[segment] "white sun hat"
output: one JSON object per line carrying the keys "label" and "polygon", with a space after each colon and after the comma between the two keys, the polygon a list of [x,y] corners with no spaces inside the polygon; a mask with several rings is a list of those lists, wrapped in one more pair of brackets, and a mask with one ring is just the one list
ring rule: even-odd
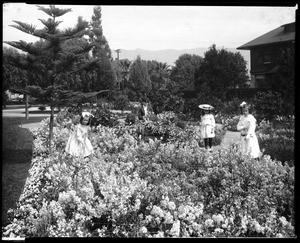
{"label": "white sun hat", "polygon": [[213,110],[214,108],[214,107],[208,104],[203,104],[199,105],[200,110],[201,109],[208,110]]}

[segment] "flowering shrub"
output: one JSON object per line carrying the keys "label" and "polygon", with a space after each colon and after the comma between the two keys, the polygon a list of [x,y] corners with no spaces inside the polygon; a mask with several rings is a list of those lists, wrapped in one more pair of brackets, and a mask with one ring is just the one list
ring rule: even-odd
{"label": "flowering shrub", "polygon": [[286,162],[291,165],[295,164],[294,163],[294,152],[295,140],[294,136],[295,132],[294,127],[294,122],[287,123],[281,124],[283,123],[276,123],[263,120],[260,124],[258,128],[258,133],[257,131],[259,143],[261,148],[264,149],[265,154],[271,155],[271,158],[278,160],[284,163]]}
{"label": "flowering shrub", "polygon": [[195,130],[187,127],[186,138],[178,141],[182,136],[163,144],[160,140],[139,141],[135,139],[134,126],[105,127],[100,125],[95,133],[91,133],[90,138],[95,152],[88,158],[77,159],[63,153],[64,143],[69,136],[58,136],[68,129],[59,125],[55,126],[55,142],[62,141],[51,158],[45,153],[46,149],[43,140],[47,132],[45,120],[41,127],[34,130],[34,156],[26,183],[16,209],[10,210],[11,223],[3,228],[3,237],[87,237],[92,236],[111,237],[294,237],[294,167],[272,160],[270,156],[264,156],[258,161],[241,154],[237,145],[233,144],[230,148],[222,149],[215,153],[209,154],[194,141],[192,135]]}

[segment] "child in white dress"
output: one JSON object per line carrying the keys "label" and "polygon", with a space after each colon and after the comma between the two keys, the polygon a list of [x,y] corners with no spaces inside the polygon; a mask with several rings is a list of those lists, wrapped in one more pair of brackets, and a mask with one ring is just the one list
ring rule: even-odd
{"label": "child in white dress", "polygon": [[200,128],[201,134],[204,140],[205,147],[208,151],[212,152],[212,140],[215,136],[215,125],[216,127],[215,120],[213,114],[211,114],[211,112],[213,109],[213,107],[209,105],[206,104],[198,106],[203,110],[201,119]]}
{"label": "child in white dress", "polygon": [[82,117],[81,115],[80,123],[76,125],[69,138],[66,146],[65,151],[69,154],[76,157],[86,157],[93,153],[93,146],[92,146],[90,141],[88,138],[88,134],[91,128],[89,127],[90,118],[92,114],[88,112],[82,112]]}
{"label": "child in white dress", "polygon": [[255,133],[256,124],[256,120],[253,115],[249,114],[249,106],[246,102],[242,102],[240,106],[242,114],[237,125],[237,130],[241,132],[241,149],[243,153],[248,154],[253,158],[258,158],[261,154],[259,146],[257,137]]}

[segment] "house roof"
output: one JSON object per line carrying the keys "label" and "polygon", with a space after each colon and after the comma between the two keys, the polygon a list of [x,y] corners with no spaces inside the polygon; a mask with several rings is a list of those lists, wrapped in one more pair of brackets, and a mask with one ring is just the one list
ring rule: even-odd
{"label": "house roof", "polygon": [[290,42],[295,40],[295,22],[291,22],[293,23],[286,24],[279,27],[249,42],[237,48],[237,49],[244,50],[249,50],[253,47],[263,45],[275,43],[286,42]]}

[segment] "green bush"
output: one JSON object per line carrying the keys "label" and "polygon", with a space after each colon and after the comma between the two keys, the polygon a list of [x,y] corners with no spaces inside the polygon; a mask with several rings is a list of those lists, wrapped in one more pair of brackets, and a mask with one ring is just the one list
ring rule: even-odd
{"label": "green bush", "polygon": [[257,120],[260,121],[264,119],[272,121],[273,120],[278,116],[284,115],[285,112],[284,105],[285,102],[280,93],[273,91],[269,91],[267,92],[259,92],[253,97],[254,108],[256,112]]}
{"label": "green bush", "polygon": [[98,124],[100,124],[104,126],[108,126],[111,127],[115,126],[119,124],[118,117],[118,116],[111,112],[109,109],[96,107],[91,110],[91,112],[97,120]]}
{"label": "green bush", "polygon": [[264,153],[270,155],[272,159],[275,159],[283,163],[287,163],[290,165],[294,165],[294,153],[295,141],[294,134],[295,136],[294,122],[292,121],[288,123],[273,123],[263,120],[258,127],[258,139],[260,147],[264,150]]}

